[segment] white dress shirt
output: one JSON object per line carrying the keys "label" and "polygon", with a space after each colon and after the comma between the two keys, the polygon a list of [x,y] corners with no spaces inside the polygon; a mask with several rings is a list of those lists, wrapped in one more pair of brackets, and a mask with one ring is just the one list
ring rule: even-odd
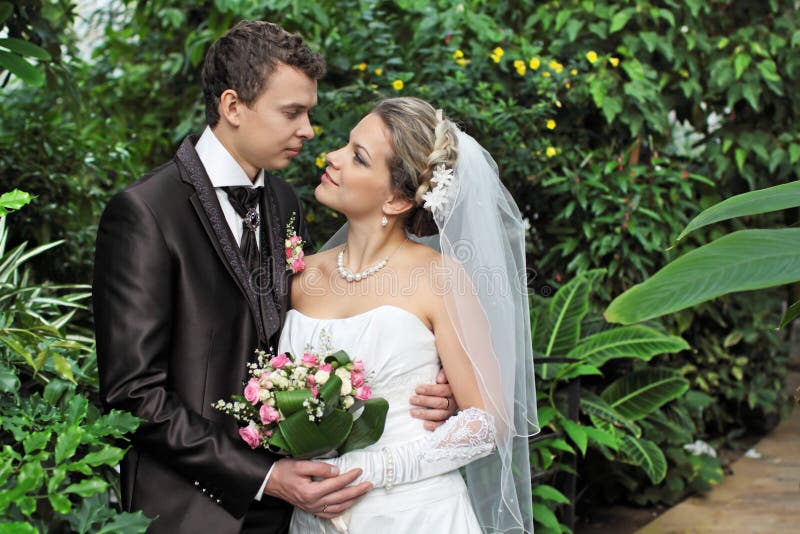
{"label": "white dress shirt", "polygon": [[[258,187],[264,185],[264,169],[259,170],[256,179],[253,183],[239,164],[219,140],[210,128],[206,128],[195,146],[196,151],[210,179],[219,200],[223,213],[236,241],[240,245],[243,232],[243,220],[236,212],[230,202],[227,193],[221,188],[231,186]],[[256,232],[257,243],[260,248],[260,232]]]}
{"label": "white dress shirt", "polygon": [[[195,146],[196,152],[208,175],[217,195],[224,216],[238,245],[241,245],[243,230],[243,220],[236,212],[230,202],[227,193],[221,188],[229,186],[235,186],[256,187],[264,185],[264,169],[259,170],[256,180],[252,182],[243,169],[214,134],[210,127],[206,128]],[[269,470],[255,498],[260,501],[274,464]],[[260,248],[260,232],[256,232],[256,241]]]}

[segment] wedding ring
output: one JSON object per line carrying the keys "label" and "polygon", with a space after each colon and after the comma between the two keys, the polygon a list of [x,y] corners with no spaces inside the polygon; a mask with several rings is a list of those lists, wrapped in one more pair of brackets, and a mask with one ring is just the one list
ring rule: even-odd
{"label": "wedding ring", "polygon": [[447,404],[445,410],[449,410],[450,408],[450,400],[449,398],[445,398]]}
{"label": "wedding ring", "polygon": [[322,509],[320,513],[325,513],[327,508],[328,508],[329,505],[328,504],[324,504]]}

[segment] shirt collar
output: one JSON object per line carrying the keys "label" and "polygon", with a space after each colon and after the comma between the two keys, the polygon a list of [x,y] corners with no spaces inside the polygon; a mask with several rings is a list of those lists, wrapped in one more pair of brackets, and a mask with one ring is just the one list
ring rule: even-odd
{"label": "shirt collar", "polygon": [[259,170],[255,183],[252,182],[239,164],[215,135],[211,128],[207,126],[195,146],[195,150],[205,169],[213,186],[217,188],[231,186],[239,186],[258,187],[264,185],[264,169]]}

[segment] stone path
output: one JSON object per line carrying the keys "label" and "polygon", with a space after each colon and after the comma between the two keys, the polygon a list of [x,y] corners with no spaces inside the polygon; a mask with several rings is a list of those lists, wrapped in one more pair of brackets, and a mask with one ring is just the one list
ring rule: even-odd
{"label": "stone path", "polygon": [[[692,497],[675,506],[641,529],[635,534],[765,534],[800,533],[800,407],[796,407],[792,414],[752,448],[761,454],[760,458],[741,458],[732,465],[733,474],[726,476],[721,484],[704,497]],[[800,373],[791,373],[789,380],[790,392],[794,390],[800,382]]]}

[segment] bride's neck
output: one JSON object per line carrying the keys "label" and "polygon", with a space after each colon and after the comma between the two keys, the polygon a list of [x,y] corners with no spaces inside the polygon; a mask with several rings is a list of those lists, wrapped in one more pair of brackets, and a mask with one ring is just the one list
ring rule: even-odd
{"label": "bride's neck", "polygon": [[384,259],[389,255],[407,239],[403,227],[385,228],[375,229],[374,225],[369,228],[350,223],[346,243],[346,265],[352,270],[362,270]]}

